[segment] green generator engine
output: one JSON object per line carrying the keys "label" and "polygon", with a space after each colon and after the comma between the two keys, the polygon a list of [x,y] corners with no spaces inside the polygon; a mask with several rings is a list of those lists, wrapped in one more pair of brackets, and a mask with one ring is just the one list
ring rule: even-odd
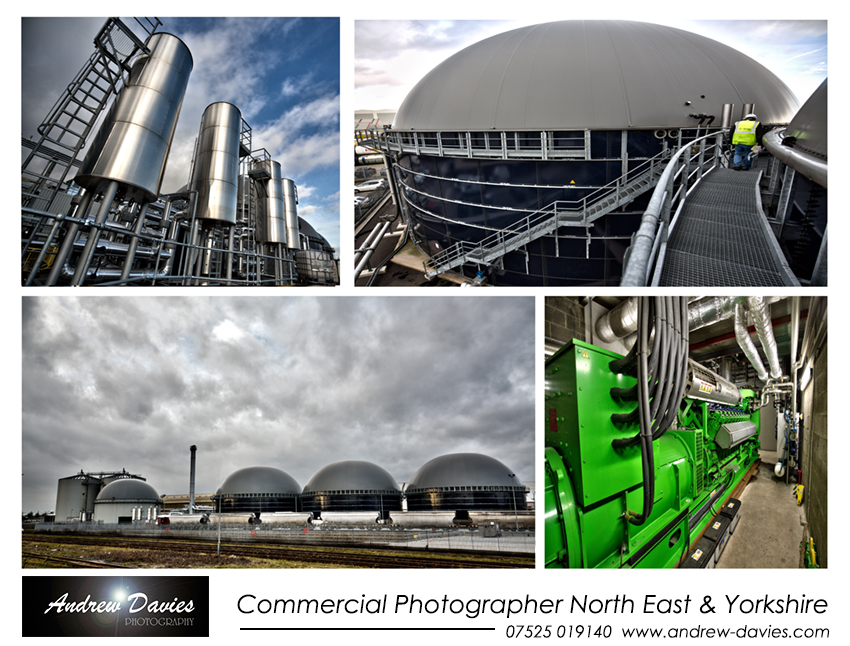
{"label": "green generator engine", "polygon": [[[618,568],[647,567],[654,568],[677,567],[758,458],[759,411],[754,391],[739,388],[687,357],[687,331],[672,345],[662,346],[661,333],[650,327],[663,357],[653,363],[637,351],[632,359],[577,340],[567,344],[546,361],[545,438],[545,562],[547,567]],[[672,382],[666,392],[659,390],[640,399],[639,374],[631,365],[644,360],[655,371],[645,372],[644,383]],[[651,424],[642,409],[652,407],[657,418],[666,417],[666,429],[660,422]],[[666,371],[660,366],[676,346],[677,355],[670,359]],[[646,330],[644,348],[654,346]]]}

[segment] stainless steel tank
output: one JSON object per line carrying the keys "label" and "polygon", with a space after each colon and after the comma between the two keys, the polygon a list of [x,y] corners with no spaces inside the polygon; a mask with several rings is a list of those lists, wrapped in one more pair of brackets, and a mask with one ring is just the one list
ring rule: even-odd
{"label": "stainless steel tank", "polygon": [[165,33],[154,33],[148,39],[146,44],[151,53],[141,55],[133,61],[127,85],[120,92],[107,114],[104,122],[95,136],[74,180],[88,190],[99,191],[105,182],[114,181],[119,183],[128,198],[151,202],[157,197],[165,169],[166,161],[193,63],[189,48],[178,37]]}
{"label": "stainless steel tank", "polygon": [[299,249],[299,230],[297,210],[298,199],[297,194],[297,188],[293,180],[284,178],[282,182],[284,205],[287,246],[292,249]]}
{"label": "stainless steel tank", "polygon": [[198,192],[191,198],[197,203],[193,213],[198,218],[232,224],[236,224],[239,171],[239,148],[242,119],[241,113],[237,107],[227,102],[217,102],[208,106],[202,115],[197,150],[190,186],[190,190]]}
{"label": "stainless steel tank", "polygon": [[281,175],[281,167],[278,162],[270,160],[255,162],[255,168],[260,167],[264,172],[264,177],[258,184],[257,217],[257,227],[256,238],[258,242],[283,244],[287,243],[284,203],[283,185]]}

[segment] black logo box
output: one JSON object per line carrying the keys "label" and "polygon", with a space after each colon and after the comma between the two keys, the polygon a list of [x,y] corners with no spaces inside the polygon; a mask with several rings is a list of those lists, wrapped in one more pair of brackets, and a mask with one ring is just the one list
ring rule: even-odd
{"label": "black logo box", "polygon": [[22,637],[209,637],[209,578],[205,576],[23,576],[22,581]]}

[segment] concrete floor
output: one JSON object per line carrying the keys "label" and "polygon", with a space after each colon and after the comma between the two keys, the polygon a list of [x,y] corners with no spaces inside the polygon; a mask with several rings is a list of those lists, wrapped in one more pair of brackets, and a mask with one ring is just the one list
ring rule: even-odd
{"label": "concrete floor", "polygon": [[741,518],[716,567],[721,568],[795,568],[799,566],[800,548],[806,520],[805,511],[805,499],[802,506],[797,506],[793,491],[793,484],[786,485],[784,478],[777,478],[774,473],[775,455],[762,451],[762,460],[757,473],[751,480],[741,495]]}

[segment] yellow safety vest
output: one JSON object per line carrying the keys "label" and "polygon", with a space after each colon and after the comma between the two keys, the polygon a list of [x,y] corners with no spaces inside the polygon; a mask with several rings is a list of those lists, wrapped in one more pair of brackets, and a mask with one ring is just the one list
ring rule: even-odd
{"label": "yellow safety vest", "polygon": [[757,121],[743,120],[736,123],[732,139],[733,146],[739,144],[752,146],[757,144],[756,129],[759,124]]}

